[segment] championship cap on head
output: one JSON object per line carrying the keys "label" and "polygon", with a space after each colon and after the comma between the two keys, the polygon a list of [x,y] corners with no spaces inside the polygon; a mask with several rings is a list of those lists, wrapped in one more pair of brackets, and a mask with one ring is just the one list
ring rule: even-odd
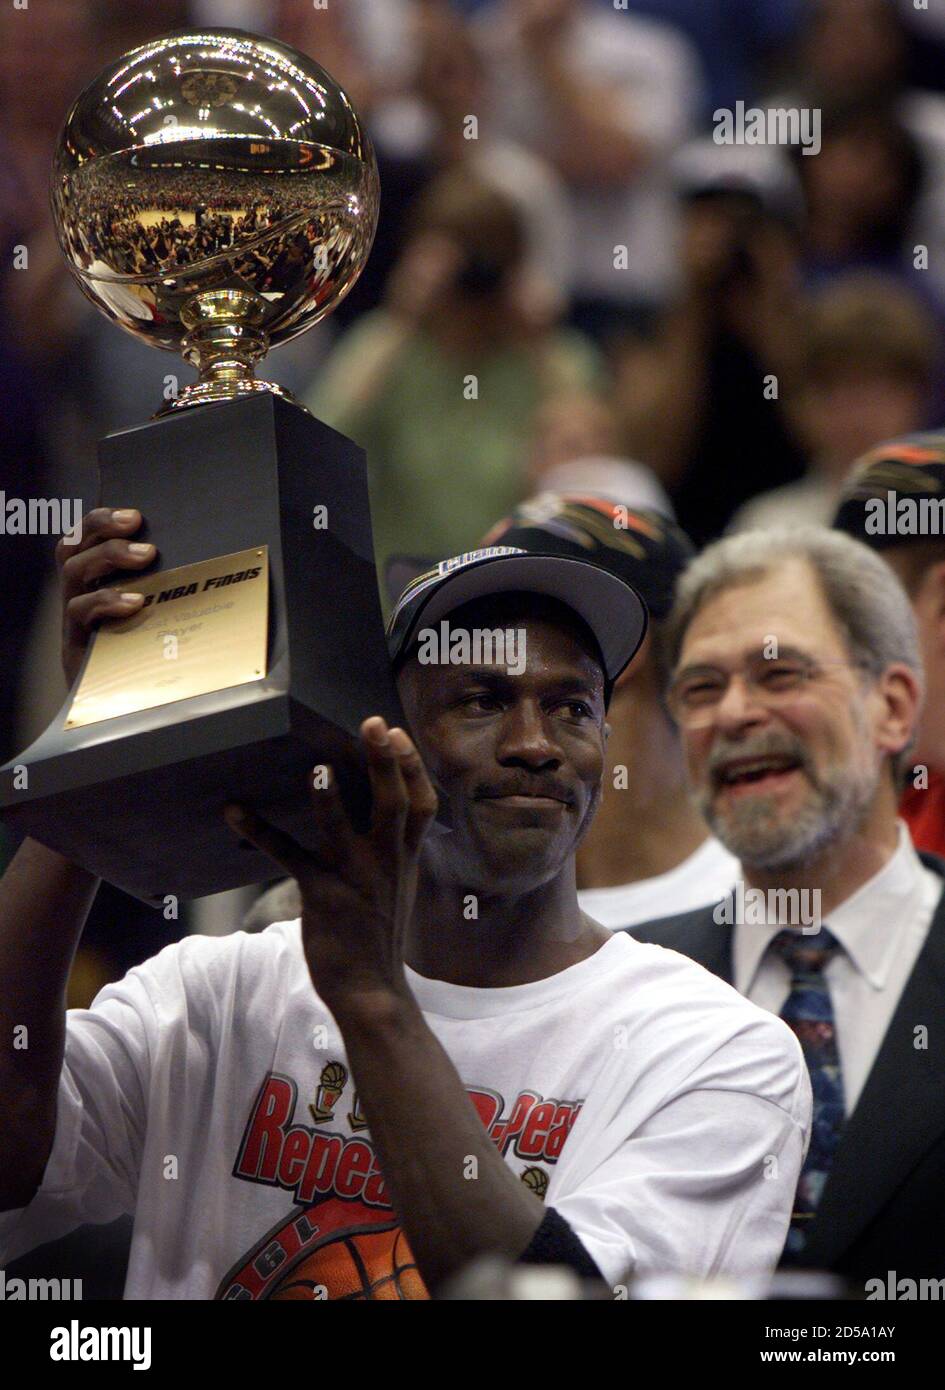
{"label": "championship cap on head", "polygon": [[832,525],[876,549],[928,541],[931,535],[942,536],[942,529],[931,533],[926,529],[901,523],[897,509],[902,500],[942,502],[940,511],[945,513],[945,432],[924,432],[884,443],[863,456],[854,466],[844,485]]}
{"label": "championship cap on head", "polygon": [[678,526],[653,509],[634,509],[607,498],[577,493],[543,492],[523,503],[488,532],[481,544],[515,546],[534,554],[555,555],[584,560],[604,568],[640,593],[650,614],[657,619],[665,617],[671,606],[676,578],[696,552],[693,544]]}
{"label": "championship cap on head", "polygon": [[387,630],[390,655],[395,665],[407,656],[421,628],[433,625],[468,602],[498,594],[527,593],[555,599],[567,606],[586,624],[596,641],[603,665],[607,699],[614,683],[638,649],[645,634],[648,618],[645,605],[637,591],[616,574],[584,559],[552,554],[540,555],[515,546],[503,545],[482,548],[442,561],[410,582],[392,611]]}

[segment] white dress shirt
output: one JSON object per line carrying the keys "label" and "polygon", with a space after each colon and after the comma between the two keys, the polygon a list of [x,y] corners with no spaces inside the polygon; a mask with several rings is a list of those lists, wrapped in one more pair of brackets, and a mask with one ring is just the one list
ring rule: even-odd
{"label": "white dress shirt", "polygon": [[[882,869],[824,918],[824,922],[841,946],[823,970],[832,1000],[847,1116],[854,1110],[906,984],[922,948],[944,886],[940,876],[923,865],[914,848],[905,822],[899,821],[899,846]],[[781,927],[737,924],[734,935],[734,977],[737,990],[763,1008],[779,1014],[790,990],[790,967],[767,947]]]}

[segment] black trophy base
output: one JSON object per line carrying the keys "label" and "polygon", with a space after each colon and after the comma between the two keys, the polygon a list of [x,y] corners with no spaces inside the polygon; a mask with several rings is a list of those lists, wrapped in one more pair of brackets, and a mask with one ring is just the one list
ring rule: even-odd
{"label": "black trophy base", "polygon": [[309,774],[315,765],[331,763],[356,824],[366,824],[369,790],[355,735],[362,720],[372,714],[403,721],[389,665],[376,581],[364,453],[352,442],[278,396],[262,394],[233,402],[197,407],[106,438],[100,443],[101,505],[137,507],[146,521],[136,539],[150,539],[159,547],[157,562],[141,576],[263,545],[269,547],[268,661],[262,679],[70,729],[64,727],[72,692],[49,728],[24,752],[0,770],[0,814],[7,823],[139,899],[160,906],[169,895],[185,901],[269,879],[280,872],[271,859],[239,840],[221,817],[226,800],[251,801],[263,816],[308,847],[315,848]]}

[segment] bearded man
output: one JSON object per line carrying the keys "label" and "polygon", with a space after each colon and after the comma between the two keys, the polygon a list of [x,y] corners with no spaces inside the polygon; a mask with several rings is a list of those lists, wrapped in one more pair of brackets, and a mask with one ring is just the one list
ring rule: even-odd
{"label": "bearded man", "polygon": [[815,1096],[812,1139],[801,1175],[783,1262],[830,1269],[859,1282],[882,1271],[940,1277],[945,1273],[945,1051],[945,915],[942,860],[916,852],[896,809],[920,712],[923,680],[915,620],[908,597],[890,568],[869,548],[837,532],[810,528],[738,535],[707,548],[684,572],[669,621],[670,707],[683,735],[689,779],[710,829],[741,862],[741,881],[726,902],[630,929],[636,937],[686,953],[789,1024],[801,1040]]}

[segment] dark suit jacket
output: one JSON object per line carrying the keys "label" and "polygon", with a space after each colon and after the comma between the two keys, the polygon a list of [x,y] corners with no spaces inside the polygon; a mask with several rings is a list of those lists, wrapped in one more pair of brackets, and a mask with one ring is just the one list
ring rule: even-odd
{"label": "dark suit jacket", "polygon": [[[928,935],[902,993],[856,1107],[846,1121],[817,1212],[809,1225],[806,1265],[834,1271],[858,1283],[894,1270],[899,1278],[945,1278],[945,894],[933,915]],[[695,960],[727,982],[733,984],[733,927],[715,923],[712,906],[628,928],[633,937],[677,950]],[[945,879],[945,861],[923,852],[922,862]],[[916,1028],[928,1029],[926,1048],[915,1048]]]}

